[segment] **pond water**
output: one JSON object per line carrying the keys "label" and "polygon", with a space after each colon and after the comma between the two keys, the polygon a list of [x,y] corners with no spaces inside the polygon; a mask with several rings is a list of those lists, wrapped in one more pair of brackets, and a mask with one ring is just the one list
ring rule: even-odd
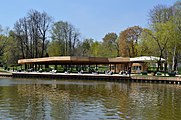
{"label": "pond water", "polygon": [[0,119],[17,120],[84,120],[126,120],[181,120],[181,85],[164,84],[142,83],[127,83],[98,81],[64,80],[51,80],[29,79],[20,79],[0,78]]}

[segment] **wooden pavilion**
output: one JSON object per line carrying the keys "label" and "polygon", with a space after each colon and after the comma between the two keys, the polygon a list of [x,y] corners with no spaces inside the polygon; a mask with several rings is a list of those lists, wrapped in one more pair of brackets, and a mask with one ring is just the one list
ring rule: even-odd
{"label": "wooden pavilion", "polygon": [[39,69],[44,67],[47,68],[50,66],[48,65],[55,65],[55,66],[55,70],[57,67],[56,67],[57,65],[61,65],[66,67],[69,66],[69,67],[73,65],[74,66],[84,66],[86,65],[90,67],[91,65],[95,65],[97,69],[98,64],[99,65],[108,65],[110,71],[118,72],[122,70],[129,69],[127,68],[131,65],[130,62],[130,58],[124,57],[109,58],[101,57],[86,57],[68,56],[61,56],[57,57],[48,57],[40,58],[26,59],[22,59],[18,60],[18,64],[25,65],[25,70],[32,68],[37,71]]}

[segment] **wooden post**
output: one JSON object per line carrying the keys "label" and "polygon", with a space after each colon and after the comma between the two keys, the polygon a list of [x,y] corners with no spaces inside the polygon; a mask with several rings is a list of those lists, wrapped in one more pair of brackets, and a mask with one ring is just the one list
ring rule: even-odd
{"label": "wooden post", "polygon": [[109,71],[111,71],[111,64],[109,64],[109,69],[110,67]]}
{"label": "wooden post", "polygon": [[[25,64],[25,71],[27,68],[27,64]],[[22,64],[21,66],[21,71],[22,69]]]}
{"label": "wooden post", "polygon": [[57,63],[55,66],[55,70],[57,70]]}
{"label": "wooden post", "polygon": [[88,68],[89,74],[91,72],[90,69],[90,63],[88,67],[89,69]]}
{"label": "wooden post", "polygon": [[114,73],[116,73],[116,63],[114,66]]}

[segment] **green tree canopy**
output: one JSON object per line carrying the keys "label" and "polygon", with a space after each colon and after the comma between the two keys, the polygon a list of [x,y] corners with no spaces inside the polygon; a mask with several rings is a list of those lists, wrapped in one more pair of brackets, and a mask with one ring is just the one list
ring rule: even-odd
{"label": "green tree canopy", "polygon": [[74,55],[76,54],[75,51],[76,48],[78,43],[79,43],[80,39],[80,34],[76,28],[71,24],[67,22],[61,21],[57,21],[59,22],[55,22],[52,28],[51,32],[52,42],[58,41],[55,43],[60,44],[53,47],[59,47],[57,48],[55,49],[59,49],[59,55]]}

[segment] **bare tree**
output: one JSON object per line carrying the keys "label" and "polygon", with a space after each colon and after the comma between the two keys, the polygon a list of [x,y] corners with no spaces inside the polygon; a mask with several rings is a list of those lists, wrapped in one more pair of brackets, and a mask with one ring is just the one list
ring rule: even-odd
{"label": "bare tree", "polygon": [[28,55],[29,49],[28,35],[27,26],[27,18],[22,18],[18,20],[14,26],[14,30],[16,35],[16,40],[18,40],[19,46],[20,44],[19,48],[21,52],[21,57],[24,58],[29,58],[29,53]]}
{"label": "bare tree", "polygon": [[47,37],[52,20],[52,18],[45,13],[46,12],[41,13],[35,10],[30,10],[28,13],[27,17],[22,18],[18,20],[14,26],[14,31],[16,35],[16,37],[20,44],[20,48],[22,56],[22,58],[30,58],[43,57],[45,56],[45,52],[47,48],[47,42],[48,44]]}
{"label": "bare tree", "polygon": [[149,18],[150,24],[160,23],[163,22],[161,23],[165,22],[164,23],[171,19],[172,15],[173,17],[173,13],[172,9],[167,7],[163,5],[159,5],[155,6],[152,10],[149,11]]}

